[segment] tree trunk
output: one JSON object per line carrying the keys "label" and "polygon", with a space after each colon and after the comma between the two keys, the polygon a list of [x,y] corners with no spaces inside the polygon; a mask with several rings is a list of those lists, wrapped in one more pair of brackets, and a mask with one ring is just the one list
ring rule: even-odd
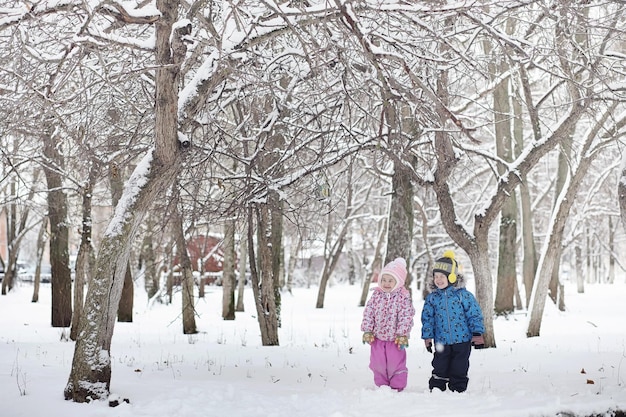
{"label": "tree trunk", "polygon": [[[532,206],[526,173],[520,173],[520,212],[522,243],[522,280],[524,287],[525,308],[530,306],[531,294],[538,263],[534,235]],[[525,67],[521,64],[518,68],[520,72],[519,81],[521,85],[519,93],[512,102],[515,117],[513,122],[514,128],[514,143],[515,155],[520,155],[524,148],[525,134],[522,101],[526,107],[532,129],[534,141],[539,141],[542,137],[539,118],[532,94],[530,82]]]}
{"label": "tree trunk", "polygon": [[48,192],[48,214],[50,226],[50,254],[52,297],[52,313],[51,322],[53,327],[69,327],[72,319],[72,301],[71,276],[69,266],[69,236],[67,212],[67,199],[65,195],[61,174],[64,164],[63,157],[60,153],[57,144],[57,139],[51,132],[44,137],[44,154],[48,161],[44,169],[47,180]]}
{"label": "tree trunk", "polygon": [[[16,263],[18,255],[17,249],[20,246],[16,245],[17,239],[17,205],[13,202],[6,211],[7,215],[7,222],[6,236],[8,244],[7,247],[7,261],[4,266],[4,277],[2,281],[2,295],[6,295],[13,287],[14,276],[16,271]],[[16,190],[16,178],[12,178],[10,185],[10,197],[11,201],[17,201]]]}
{"label": "tree trunk", "polygon": [[4,277],[2,281],[2,295],[6,295],[13,288],[13,284],[17,270],[17,261],[19,250],[19,245],[17,237],[18,234],[17,229],[17,193],[16,186],[17,178],[12,177],[10,181],[10,201],[12,201],[7,211],[6,236],[8,244],[7,247],[7,261],[4,266]]}
{"label": "tree trunk", "polygon": [[476,245],[471,251],[467,252],[471,262],[474,276],[481,278],[475,280],[476,288],[476,297],[483,313],[485,330],[484,337],[486,347],[496,347],[496,342],[493,321],[493,292],[490,266],[487,246],[488,242],[487,236],[481,236],[480,240],[477,239]]}
{"label": "tree trunk", "polygon": [[180,267],[182,294],[182,320],[183,334],[193,334],[197,333],[197,329],[195,319],[194,296],[194,287],[193,269],[190,257],[188,253],[182,215],[180,206],[179,191],[178,193],[179,185],[176,181],[172,193],[174,197],[173,205],[174,210],[172,226],[176,244],[176,251],[180,263]]}
{"label": "tree trunk", "polygon": [[156,265],[155,259],[153,239],[153,227],[154,223],[149,215],[146,222],[146,230],[142,240],[141,255],[140,254],[141,264],[141,269],[143,269],[144,281],[144,286],[149,300],[151,299],[156,295],[159,290],[160,284],[158,269]]}
{"label": "tree trunk", "polygon": [[[514,190],[502,207],[500,217],[496,294],[495,298],[494,311],[496,315],[506,315],[512,313],[514,309],[514,302],[517,273],[516,269],[517,259],[516,245],[517,241],[517,203]],[[506,77],[497,84],[493,92],[493,109],[494,127],[497,155],[506,162],[512,162],[514,158],[513,149],[513,128],[512,124],[513,116],[510,100],[511,94],[510,78]],[[493,58],[489,66],[494,83],[497,76],[510,71],[509,61],[498,56]],[[505,28],[508,34],[513,32],[513,19],[507,19]],[[507,168],[498,164],[498,175],[504,175]],[[491,44],[487,43],[486,48],[492,55]]]}
{"label": "tree trunk", "polygon": [[[273,287],[272,266],[272,255],[269,247],[270,239],[269,208],[265,205],[259,204],[249,209],[248,220],[248,246],[253,290],[263,346],[279,346],[278,329],[278,318],[274,296],[275,292]],[[259,255],[258,264],[255,255],[253,210],[256,214],[257,235],[257,251]]]}
{"label": "tree trunk", "polygon": [[299,253],[301,249],[302,243],[302,237],[299,232],[297,235],[297,244],[293,245],[291,250],[288,264],[286,274],[287,272],[287,276],[286,287],[288,292],[291,293],[292,291],[294,277],[294,273]]}
{"label": "tree trunk", "polygon": [[[569,162],[571,155],[571,146],[566,140],[561,147],[558,158],[557,178],[555,188],[555,200],[553,206],[555,208],[558,199],[567,180],[569,173]],[[549,285],[549,290],[548,294],[552,301],[556,304],[559,297],[560,271],[561,245],[559,244],[554,253],[556,261],[553,268]]]}
{"label": "tree trunk", "polygon": [[617,193],[618,201],[620,212],[620,217],[622,225],[626,232],[626,153],[622,158],[622,162],[619,179],[617,186]]}
{"label": "tree trunk", "polygon": [[[129,261],[125,274],[121,297],[118,309],[118,321],[123,322],[132,322],[133,316],[133,305],[134,291],[132,274]],[[109,179],[111,188],[112,204],[115,207],[122,195],[124,186],[123,181],[123,172],[116,163],[112,162],[109,169]]]}
{"label": "tree trunk", "polygon": [[74,311],[70,334],[70,339],[75,341],[77,339],[80,323],[83,318],[84,304],[84,286],[90,283],[95,260],[92,242],[92,200],[93,190],[96,179],[96,171],[93,162],[89,168],[88,179],[85,183],[81,191],[82,197],[82,217],[81,240],[76,260],[74,282]]}
{"label": "tree trunk", "polygon": [[277,324],[279,328],[282,326],[282,314],[281,316],[282,305],[281,284],[284,280],[284,251],[282,242],[283,234],[283,209],[282,202],[275,191],[270,191],[268,196],[270,221],[270,240],[272,275],[272,285],[274,292],[274,300],[276,308]]}
{"label": "tree trunk", "polygon": [[575,253],[575,268],[576,272],[577,292],[581,294],[584,293],[584,283],[585,283],[583,267],[583,257],[582,250],[579,244],[577,243],[574,249]]}
{"label": "tree trunk", "polygon": [[[408,268],[411,264],[411,249],[412,245],[414,221],[413,208],[413,187],[411,181],[411,174],[405,166],[399,163],[395,163],[392,179],[392,185],[387,238],[386,253],[384,260],[384,265],[398,257],[404,258]],[[407,273],[407,278],[405,283],[405,287],[410,290],[411,279]]]}
{"label": "tree trunk", "polygon": [[128,181],[124,191],[124,196],[118,205],[100,246],[95,277],[87,292],[85,314],[91,320],[82,320],[80,326],[80,336],[76,342],[71,371],[64,392],[65,398],[78,402],[85,402],[94,399],[105,399],[109,393],[111,377],[111,359],[110,350],[117,309],[121,295],[126,269],[128,265],[132,243],[147,211],[162,191],[170,187],[177,175],[181,158],[177,132],[179,71],[185,51],[184,44],[180,40],[181,32],[172,30],[174,22],[178,21],[178,2],[170,0],[157,0],[157,7],[161,14],[156,24],[156,54],[155,149],[147,154],[137,167]]}
{"label": "tree trunk", "polygon": [[36,251],[36,257],[35,262],[36,268],[33,289],[33,295],[31,301],[34,303],[38,302],[39,298],[40,282],[40,266],[42,261],[46,243],[47,239],[48,217],[44,216],[41,223],[40,229],[38,235]]}
{"label": "tree trunk", "polygon": [[530,195],[526,180],[526,175],[524,175],[520,189],[522,225],[523,257],[522,262],[524,290],[525,290],[525,305],[528,310],[530,304],[531,295],[538,263],[534,238],[532,211],[530,200]]}
{"label": "tree trunk", "polygon": [[370,284],[373,279],[378,279],[383,266],[383,258],[382,251],[387,234],[387,219],[383,218],[379,224],[378,238],[374,253],[374,258],[370,267],[365,269],[365,274],[359,306],[363,308],[366,304],[367,298],[369,292]]}
{"label": "tree trunk", "polygon": [[496,315],[506,315],[514,312],[514,305],[515,291],[517,280],[517,271],[516,267],[517,259],[516,253],[517,245],[517,206],[514,194],[507,200],[503,206],[500,220],[499,239],[499,252],[498,261],[497,284],[494,309]]}
{"label": "tree trunk", "polygon": [[238,264],[239,268],[239,277],[237,298],[236,307],[237,312],[245,312],[244,301],[244,293],[247,277],[247,246],[248,242],[246,237],[240,239],[240,243],[239,260]]}
{"label": "tree trunk", "polygon": [[118,322],[133,322],[134,289],[134,285],[132,273],[130,265],[130,258],[124,276],[124,280],[120,302],[118,308]]}
{"label": "tree trunk", "polygon": [[[236,283],[235,268],[236,259],[235,252],[235,224],[233,219],[227,219],[224,225],[223,253],[222,290],[222,318],[225,320],[235,320],[235,287]],[[241,280],[246,277],[240,277]]]}
{"label": "tree trunk", "polygon": [[615,278],[615,233],[616,232],[613,223],[612,217],[610,215],[608,218],[609,240],[608,244],[609,248],[609,260],[608,258],[609,266],[608,275],[607,279],[607,283],[614,284]]}

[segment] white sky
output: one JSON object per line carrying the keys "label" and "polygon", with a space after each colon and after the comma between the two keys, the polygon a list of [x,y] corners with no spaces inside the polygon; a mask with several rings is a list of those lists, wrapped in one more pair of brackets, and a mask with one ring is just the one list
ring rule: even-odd
{"label": "white sky", "polygon": [[357,306],[361,290],[359,286],[335,285],[328,289],[324,310],[314,308],[318,288],[294,290],[293,295],[283,294],[283,325],[279,332],[281,347],[262,347],[250,288],[246,288],[246,311],[232,321],[221,320],[221,287],[207,287],[207,297],[197,302],[199,335],[182,335],[179,292],[172,305],[148,305],[142,288],[136,288],[134,323],[117,323],[111,352],[113,361],[112,394],[131,401],[112,409],[103,401],[81,405],[63,400],[63,391],[69,375],[73,354],[73,342],[61,340],[62,329],[50,327],[50,284],[42,285],[40,303],[31,304],[32,284],[24,283],[0,299],[0,416],[5,417],[102,417],[106,416],[195,417],[352,417],[477,416],[554,416],[563,411],[584,415],[619,408],[626,411],[626,302],[626,286],[624,276],[615,285],[587,285],[585,295],[576,294],[573,282],[566,285],[567,312],[558,312],[551,302],[547,303],[541,338],[525,338],[526,316],[523,312],[494,322],[498,348],[472,352],[469,389],[464,394],[427,392],[431,356],[419,338],[422,300],[415,300],[417,315],[408,352],[409,382],[404,393],[375,387],[368,365],[369,347],[362,345],[359,328],[363,309]]}

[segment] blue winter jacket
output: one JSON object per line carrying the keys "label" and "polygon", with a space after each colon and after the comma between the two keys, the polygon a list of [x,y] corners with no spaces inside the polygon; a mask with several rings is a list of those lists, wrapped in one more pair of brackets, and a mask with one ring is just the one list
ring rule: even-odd
{"label": "blue winter jacket", "polygon": [[433,339],[435,343],[447,345],[471,341],[472,334],[484,334],[483,316],[479,305],[473,294],[463,287],[449,286],[444,289],[434,289],[425,299],[421,316],[422,324],[422,339]]}

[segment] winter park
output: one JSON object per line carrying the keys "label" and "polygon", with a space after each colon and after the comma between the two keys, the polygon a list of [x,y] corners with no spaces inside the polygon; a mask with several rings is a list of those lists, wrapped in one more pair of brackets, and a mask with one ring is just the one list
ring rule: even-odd
{"label": "winter park", "polygon": [[403,416],[620,417],[626,415],[626,161],[624,143],[626,128],[626,3],[619,1],[472,0],[424,0],[157,1],[0,0],[0,416],[123,416],[346,417]]}

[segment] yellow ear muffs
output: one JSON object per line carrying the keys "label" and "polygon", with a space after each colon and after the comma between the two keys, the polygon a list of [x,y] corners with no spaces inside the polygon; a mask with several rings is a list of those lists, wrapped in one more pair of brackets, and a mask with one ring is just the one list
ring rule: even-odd
{"label": "yellow ear muffs", "polygon": [[455,259],[451,259],[451,271],[449,275],[448,276],[448,281],[452,284],[454,284],[457,280],[456,270],[457,268],[457,264]]}

